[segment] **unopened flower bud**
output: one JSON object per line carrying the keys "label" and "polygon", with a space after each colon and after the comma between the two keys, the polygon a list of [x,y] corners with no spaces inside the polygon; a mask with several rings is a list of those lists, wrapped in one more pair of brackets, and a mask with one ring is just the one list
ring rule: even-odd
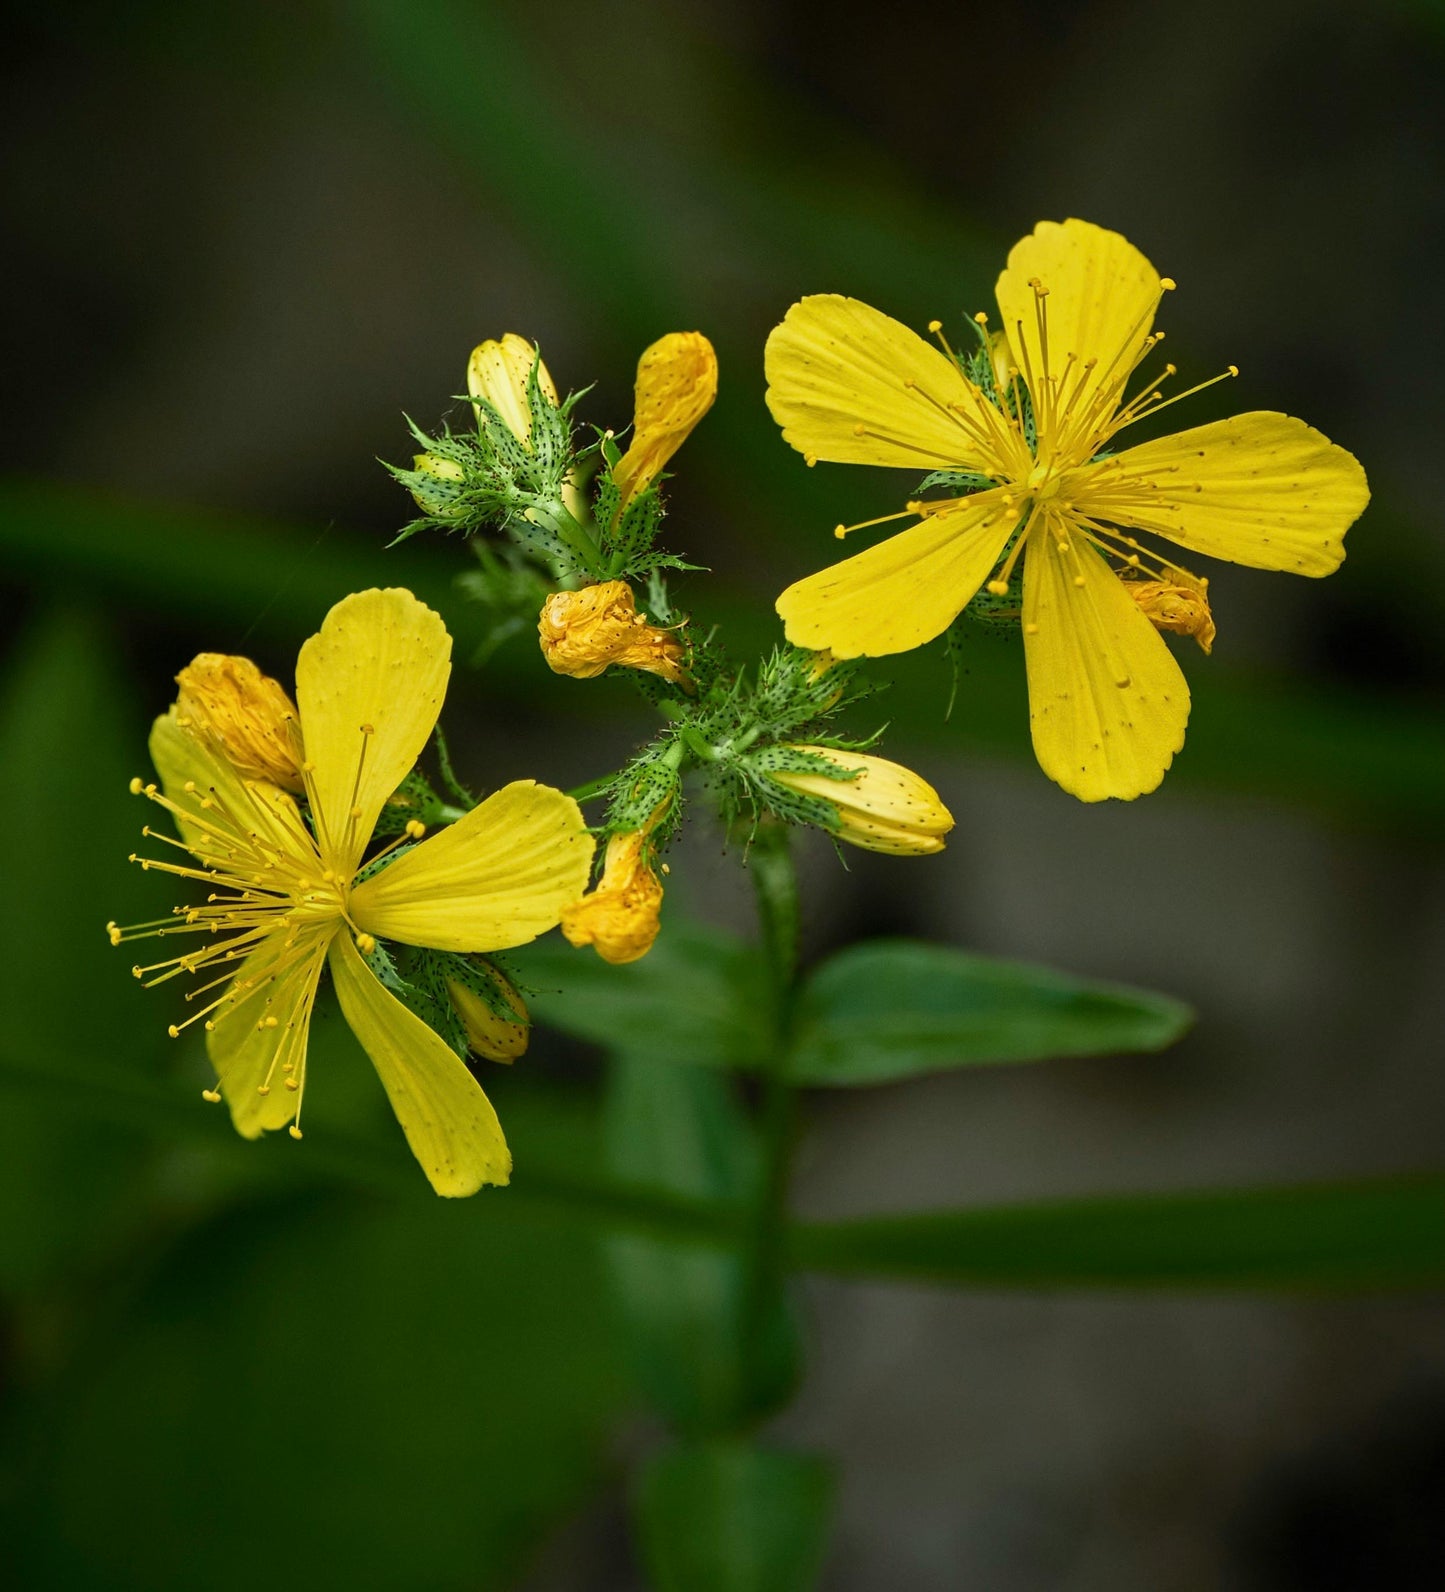
{"label": "unopened flower bud", "polygon": [[691,683],[682,664],[685,648],[676,632],[652,625],[637,610],[631,588],[624,581],[608,581],[576,590],[556,592],[544,603],[539,620],[540,644],[547,663],[554,672],[579,678],[595,678],[613,664],[647,671],[686,688]]}
{"label": "unopened flower bud", "polygon": [[443,519],[453,510],[466,474],[459,463],[432,453],[414,455],[413,464],[414,478],[411,483],[413,499],[424,513]]}
{"label": "unopened flower bud", "polygon": [[719,372],[715,353],[708,339],[698,332],[669,333],[645,350],[639,361],[636,380],[633,436],[629,447],[613,473],[622,508],[650,485],[714,403]]}
{"label": "unopened flower bud", "polygon": [[[840,661],[828,648],[812,653],[809,665],[809,679],[815,683],[823,681],[837,666]],[[845,687],[841,679],[827,692],[819,706],[822,712],[834,707],[842,697]]]}
{"label": "unopened flower bud", "polygon": [[[511,1063],[526,1051],[530,1035],[530,1020],[525,1004],[515,988],[493,965],[481,958],[471,958],[478,978],[485,979],[493,995],[492,1000],[457,979],[447,979],[447,992],[456,1011],[462,1020],[470,1047],[479,1056],[496,1062]],[[510,1009],[511,1016],[504,1015],[497,1007]]]}
{"label": "unopened flower bud", "polygon": [[1157,629],[1193,637],[1204,652],[1209,655],[1216,635],[1216,630],[1207,596],[1207,581],[1174,566],[1166,572],[1175,578],[1157,581],[1125,580],[1125,587],[1140,609]]}
{"label": "unopened flower bud", "polygon": [[245,657],[203,653],[175,677],[180,688],[176,705],[177,721],[192,734],[216,747],[240,774],[298,792],[304,788],[293,731],[298,711],[282,686]]}
{"label": "unopened flower bud", "polygon": [[543,396],[556,408],[559,401],[555,386],[535,347],[515,333],[507,333],[499,340],[487,340],[474,349],[469,360],[467,374],[468,392],[473,399],[484,399],[495,408],[514,435],[525,444],[530,440],[532,422],[528,397],[528,384],[533,368],[537,367],[538,386]]}
{"label": "unopened flower bud", "polygon": [[918,775],[901,765],[872,755],[806,744],[789,749],[822,758],[840,768],[858,771],[852,779],[833,779],[820,772],[775,770],[768,777],[800,794],[829,802],[838,814],[837,838],[865,849],[897,855],[921,855],[939,852],[955,822],[936,791]]}
{"label": "unopened flower bud", "polygon": [[606,962],[622,965],[639,959],[651,949],[659,931],[663,886],[650,866],[648,833],[638,830],[614,835],[608,842],[602,877],[593,891],[562,911],[560,927],[570,943],[579,947],[591,945]]}

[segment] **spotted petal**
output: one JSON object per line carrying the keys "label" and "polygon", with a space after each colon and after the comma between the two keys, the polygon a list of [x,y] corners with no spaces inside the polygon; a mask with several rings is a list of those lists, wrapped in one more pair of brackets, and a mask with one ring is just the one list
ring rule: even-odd
{"label": "spotted petal", "polygon": [[[996,286],[996,296],[1014,359],[1031,388],[1051,387],[1054,405],[1062,401],[1073,424],[1084,424],[1091,412],[1101,427],[1117,406],[1118,391],[1141,354],[1161,292],[1161,278],[1144,255],[1118,233],[1072,218],[1062,223],[1044,221],[1013,247]],[[1040,391],[1033,394],[1042,433],[1048,422],[1049,403]],[[1043,301],[1037,299],[1033,282],[1048,290]],[[1040,302],[1047,335],[1046,352],[1040,322]]]}
{"label": "spotted petal", "polygon": [[919,470],[962,468],[998,474],[997,451],[988,441],[1001,430],[999,416],[953,362],[908,327],[856,299],[831,294],[809,296],[794,305],[768,338],[765,355],[768,405],[787,442],[808,457],[826,461],[896,466]]}
{"label": "spotted petal", "polygon": [[934,515],[855,556],[792,585],[776,601],[789,641],[797,646],[833,652],[839,658],[892,655],[924,644],[944,632],[979,589],[999,559],[1017,518],[1016,509],[1005,504],[1000,493],[987,492],[962,501],[958,507]]}
{"label": "spotted petal", "polygon": [[584,894],[595,845],[575,800],[551,788],[525,780],[505,786],[459,821],[438,832],[353,889],[349,905],[354,923],[369,934],[436,949],[473,952],[523,945],[559,922],[563,908]]}
{"label": "spotted petal", "polygon": [[286,1087],[288,1077],[299,1085],[304,1075],[310,1017],[329,936],[315,933],[302,943],[286,947],[287,930],[277,930],[242,962],[233,988],[239,999],[222,1009],[207,1036],[207,1048],[236,1129],[248,1139],[284,1127],[297,1114],[298,1092]]}
{"label": "spotted petal", "polygon": [[410,771],[426,744],[440,712],[450,670],[451,640],[439,616],[404,589],[374,589],[347,597],[330,610],[319,633],[303,644],[297,666],[297,695],[319,840],[327,862],[343,877],[354,872],[384,803]]}
{"label": "spotted petal", "polygon": [[1056,522],[1033,531],[1025,556],[1023,617],[1033,745],[1042,770],[1067,791],[1088,803],[1109,798],[1131,799],[1155,789],[1183,743],[1190,702],[1187,684],[1171,652],[1103,558],[1080,533]]}
{"label": "spotted petal", "polygon": [[1250,412],[1140,445],[1079,472],[1075,504],[1088,515],[1161,534],[1196,552],[1250,566],[1320,577],[1333,572],[1344,558],[1343,534],[1365,508],[1370,496],[1365,474],[1357,459],[1304,422],[1277,412]]}
{"label": "spotted petal", "polygon": [[216,856],[218,844],[228,844],[215,833],[219,827],[232,837],[254,832],[269,846],[292,856],[311,857],[315,850],[290,794],[262,780],[244,779],[222,754],[181,723],[174,708],[154,721],[148,746],[165,794],[178,810],[173,815],[182,839],[202,859]]}
{"label": "spotted petal", "polygon": [[511,1156],[495,1112],[478,1083],[454,1051],[386,989],[366,965],[348,934],[336,934],[329,960],[342,1012],[372,1061],[415,1156],[438,1194],[454,1197],[472,1194],[485,1184],[507,1184],[511,1170]]}

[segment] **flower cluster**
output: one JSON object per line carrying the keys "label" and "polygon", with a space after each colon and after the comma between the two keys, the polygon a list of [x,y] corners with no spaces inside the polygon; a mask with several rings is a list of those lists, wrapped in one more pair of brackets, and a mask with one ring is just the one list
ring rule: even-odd
{"label": "flower cluster", "polygon": [[[1165,633],[1214,646],[1208,581],[1137,538],[1157,535],[1195,553],[1317,577],[1333,571],[1369,492],[1358,462],[1298,419],[1253,411],[1119,449],[1119,434],[1201,388],[1163,397],[1173,364],[1135,381],[1162,339],[1153,318],[1173,283],[1119,235],[1076,220],[1041,224],[1014,248],[996,286],[1001,329],[980,311],[961,354],[932,322],[938,347],[857,299],[821,294],[795,303],[766,342],[767,401],[786,441],[813,463],[892,465],[918,477],[902,511],[863,524],[914,521],[869,549],[790,585],[776,601],[787,643],[746,667],[674,607],[666,572],[694,568],[659,545],[667,467],[717,398],[718,360],[700,332],[668,333],[638,360],[630,438],[598,429],[586,445],[536,346],[513,333],[475,347],[466,366],[468,426],[425,435],[410,467],[392,469],[421,511],[400,536],[432,527],[469,536],[477,561],[464,584],[492,615],[487,650],[533,632],[549,669],[582,681],[623,670],[659,712],[660,727],[619,769],[575,793],[607,804],[590,828],[574,796],[520,780],[477,802],[455,779],[437,723],[450,672],[451,641],[437,615],[404,590],[369,590],[340,601],[299,654],[294,697],[247,659],[204,653],[179,674],[176,704],[154,724],[150,746],[159,779],[131,787],[167,811],[177,833],[144,832],[172,853],[137,861],[203,887],[206,899],[155,923],[108,928],[113,943],[180,935],[191,948],[134,971],[150,984],[198,975],[194,1011],[170,1033],[202,1023],[221,1098],[245,1136],[285,1127],[299,1139],[311,1014],[324,970],[436,1191],[455,1196],[510,1177],[507,1142],[467,1058],[512,1062],[528,1045],[527,1007],[496,955],[551,929],[615,965],[646,956],[662,929],[664,854],[699,786],[728,830],[749,838],[761,823],[814,826],[839,842],[899,857],[939,853],[954,821],[934,786],[846,727],[846,715],[872,692],[861,661],[920,647],[971,619],[1022,636],[1035,752],[1046,774],[1083,801],[1135,797],[1156,787],[1183,742],[1190,692]],[[434,732],[447,802],[417,766]]]}

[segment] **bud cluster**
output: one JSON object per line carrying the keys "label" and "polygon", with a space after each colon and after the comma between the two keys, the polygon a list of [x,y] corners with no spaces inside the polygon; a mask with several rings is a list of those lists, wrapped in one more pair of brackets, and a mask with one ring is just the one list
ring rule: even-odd
{"label": "bud cluster", "polygon": [[[406,532],[430,525],[467,532],[500,531],[505,541],[474,539],[479,564],[465,584],[493,610],[492,645],[534,623],[543,657],[552,672],[584,681],[625,668],[661,713],[666,726],[614,776],[588,786],[588,796],[606,798],[596,885],[562,914],[563,935],[616,964],[644,956],[659,932],[666,847],[683,820],[685,775],[700,774],[726,825],[750,831],[766,818],[821,828],[838,841],[899,856],[940,851],[953,821],[935,791],[916,774],[835,733],[831,720],[871,692],[858,663],[785,645],[748,670],[733,664],[712,637],[694,637],[686,617],[673,612],[663,571],[693,568],[657,545],[665,507],[658,486],[671,459],[712,405],[717,391],[717,361],[707,338],[687,332],[665,335],[645,351],[638,364],[632,429],[625,450],[610,430],[582,453],[573,449],[570,416],[534,346],[513,335],[477,347],[468,365],[468,392],[477,416],[477,436],[428,438],[411,471],[394,471],[425,512]],[[413,957],[400,977],[415,988],[477,1049],[476,992],[456,977],[428,971],[427,959]],[[923,484],[962,494],[987,483],[955,473],[930,476]],[[1022,402],[1006,373],[999,375],[999,403]],[[507,1025],[510,1007],[488,1006],[493,1023]],[[576,485],[591,470],[590,508]],[[425,793],[402,791],[396,800],[425,803]]]}

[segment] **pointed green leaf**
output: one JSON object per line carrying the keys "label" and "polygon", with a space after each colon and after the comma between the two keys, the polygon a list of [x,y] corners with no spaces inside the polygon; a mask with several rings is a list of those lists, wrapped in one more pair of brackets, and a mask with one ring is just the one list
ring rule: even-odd
{"label": "pointed green leaf", "polygon": [[1182,1003],[1151,993],[1078,979],[1043,968],[971,955],[948,947],[900,940],[855,945],[826,961],[809,979],[799,1001],[789,1071],[802,1084],[850,1086],[882,1083],[961,1066],[1044,1060],[1057,1057],[1158,1050],[1176,1040],[1188,1027],[1192,1016]]}
{"label": "pointed green leaf", "polygon": [[790,1254],[797,1266],[834,1273],[972,1287],[1100,1287],[1376,1290],[1438,1286],[1445,1281],[1445,1176],[1412,1179],[1281,1188],[1132,1196],[968,1211],[935,1212],[800,1226],[790,1234]]}

